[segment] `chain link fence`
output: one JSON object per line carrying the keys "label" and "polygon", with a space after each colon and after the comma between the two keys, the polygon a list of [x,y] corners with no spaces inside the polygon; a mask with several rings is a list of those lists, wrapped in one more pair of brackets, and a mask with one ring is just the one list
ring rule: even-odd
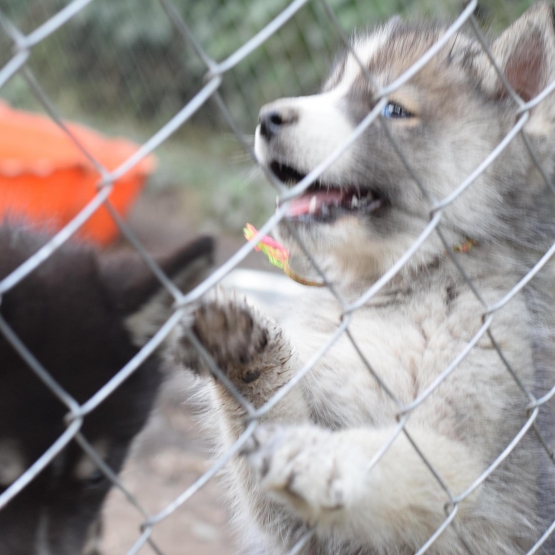
{"label": "chain link fence", "polygon": [[[472,0],[466,4],[438,42],[431,47],[421,59],[386,87],[378,87],[362,63],[361,68],[377,92],[374,107],[355,129],[350,138],[295,186],[288,189],[272,175],[267,176],[279,195],[280,206],[261,228],[254,240],[246,244],[191,292],[184,294],[175,287],[141,245],[128,225],[111,206],[110,195],[118,179],[161,145],[211,99],[218,106],[221,119],[226,122],[248,153],[255,159],[251,146],[221,93],[225,77],[257,52],[277,33],[307,7],[336,32],[347,48],[352,48],[334,11],[334,3],[324,0],[295,0],[282,8],[273,19],[230,54],[218,61],[199,40],[195,28],[171,0],[160,0],[160,4],[178,33],[195,53],[197,66],[203,68],[203,83],[190,100],[128,159],[113,171],[106,170],[67,129],[55,104],[44,90],[29,63],[41,42],[61,31],[67,23],[87,9],[92,0],[73,0],[37,27],[23,33],[5,12],[0,10],[0,23],[12,46],[12,55],[0,70],[0,87],[6,85],[16,74],[20,75],[43,108],[91,162],[99,173],[98,192],[77,216],[26,262],[0,281],[0,298],[35,270],[63,244],[102,206],[106,206],[123,234],[131,243],[173,298],[175,308],[171,316],[135,357],[85,403],[80,404],[65,391],[17,337],[4,318],[0,315],[0,331],[27,363],[32,371],[67,408],[67,429],[49,449],[0,495],[0,512],[24,488],[72,441],[76,441],[115,486],[120,489],[144,518],[135,543],[126,553],[133,555],[148,546],[157,554],[163,553],[151,538],[152,532],[162,520],[179,517],[177,510],[186,503],[239,452],[259,424],[259,420],[299,383],[337,340],[345,334],[353,344],[368,369],[399,408],[396,432],[373,459],[374,465],[400,434],[405,434],[445,492],[446,508],[445,520],[417,553],[424,553],[454,520],[460,506],[502,463],[531,429],[536,433],[552,459],[551,450],[535,425],[541,407],[555,396],[555,386],[540,399],[524,386],[504,356],[491,331],[491,325],[497,312],[513,299],[534,277],[555,253],[555,243],[523,279],[494,304],[488,304],[459,265],[442,231],[442,214],[494,161],[517,135],[521,135],[535,164],[537,159],[523,129],[530,116],[530,111],[555,89],[555,82],[550,83],[539,95],[527,102],[521,99],[508,83],[491,55],[476,17],[478,1]],[[410,166],[395,140],[383,125],[390,141],[425,197],[429,200],[429,222],[418,239],[379,280],[354,302],[347,302],[334,288],[322,271],[317,270],[343,309],[342,321],[329,339],[267,403],[257,409],[235,389],[190,330],[188,336],[217,378],[225,384],[247,415],[244,432],[229,450],[195,482],[158,513],[150,515],[105,463],[80,430],[85,419],[133,373],[159,347],[199,299],[225,278],[254,248],[259,239],[270,232],[284,217],[288,201],[304,192],[372,124],[381,125],[380,115],[390,95],[406,83],[431,60],[458,30],[464,26],[476,36],[510,95],[519,106],[517,121],[511,130],[468,177],[447,198],[435,199]],[[459,354],[410,405],[403,405],[383,383],[348,331],[353,314],[390,282],[428,238],[434,233],[439,236],[448,254],[483,307],[482,326]],[[452,492],[412,439],[405,427],[411,412],[428,398],[457,367],[481,338],[488,338],[529,402],[526,423],[504,450],[465,491],[457,495]],[[509,20],[525,6],[507,1],[499,3]],[[555,520],[528,553],[536,553],[555,529]],[[291,551],[290,555],[300,552],[313,533],[309,528]],[[300,241],[299,245],[317,269],[317,263]],[[539,164],[538,168],[550,189],[552,185]],[[392,11],[402,8],[392,2]]]}

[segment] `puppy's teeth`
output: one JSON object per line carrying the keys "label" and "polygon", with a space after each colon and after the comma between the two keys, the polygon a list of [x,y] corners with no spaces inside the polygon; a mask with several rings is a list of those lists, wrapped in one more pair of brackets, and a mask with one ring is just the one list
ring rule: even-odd
{"label": "puppy's teeth", "polygon": [[351,207],[354,208],[358,207],[359,203],[358,199],[355,194],[354,196],[353,194],[351,202]]}
{"label": "puppy's teeth", "polygon": [[311,199],[309,206],[309,212],[310,214],[314,214],[316,211],[316,205],[317,201],[316,200],[316,196],[313,196]]}

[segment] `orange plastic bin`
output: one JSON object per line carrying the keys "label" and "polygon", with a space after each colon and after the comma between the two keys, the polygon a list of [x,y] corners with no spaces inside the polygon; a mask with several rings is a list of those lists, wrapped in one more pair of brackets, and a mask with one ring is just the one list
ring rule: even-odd
{"label": "orange plastic bin", "polygon": [[[47,117],[14,109],[0,101],[0,220],[4,217],[38,224],[42,228],[57,230],[67,223],[95,196],[100,176],[94,167],[61,129]],[[115,169],[138,149],[137,145],[125,139],[109,139],[83,126],[65,123],[91,155],[109,170]],[[120,215],[125,216],[156,164],[154,156],[147,156],[116,182],[109,199]],[[119,230],[105,206],[101,206],[77,233],[78,237],[105,245],[117,237]]]}

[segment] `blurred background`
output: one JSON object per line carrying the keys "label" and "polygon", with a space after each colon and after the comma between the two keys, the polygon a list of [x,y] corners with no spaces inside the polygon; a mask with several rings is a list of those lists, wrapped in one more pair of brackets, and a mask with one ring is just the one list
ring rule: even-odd
{"label": "blurred background", "polygon": [[[109,137],[123,137],[141,145],[177,113],[201,89],[206,68],[183,40],[157,0],[95,0],[65,25],[33,48],[28,66],[64,118],[90,127]],[[136,202],[125,211],[132,228],[144,244],[153,251],[166,251],[201,231],[214,234],[220,239],[219,262],[228,258],[243,243],[242,228],[247,221],[259,227],[273,212],[275,195],[226,124],[215,104],[209,101],[156,151],[157,164]],[[225,75],[220,92],[243,135],[251,143],[260,106],[279,97],[315,93],[328,70],[340,41],[320,2],[313,0],[265,43]],[[210,446],[205,442],[194,415],[194,385],[185,374],[171,377],[147,430],[141,435],[121,478],[150,512],[160,511],[209,467]],[[228,57],[288,5],[287,0],[173,0],[176,7],[208,54],[218,61]],[[155,529],[154,535],[166,555],[226,555],[236,552],[219,486],[213,481],[178,512]],[[378,23],[397,13],[405,17],[453,18],[463,9],[461,0],[328,0],[346,33]],[[137,538],[141,519],[118,492],[113,492],[105,510],[102,555],[124,554]],[[0,7],[24,34],[32,31],[64,7],[70,0],[0,0]],[[529,0],[481,0],[478,16],[485,28],[503,29],[533,3]],[[43,114],[44,110],[20,74],[16,74],[0,91],[0,98],[15,108]],[[13,51],[11,39],[0,30],[0,67],[9,61]],[[250,255],[245,266],[271,269],[260,255]],[[124,242],[117,240],[107,248],[121,248]]]}

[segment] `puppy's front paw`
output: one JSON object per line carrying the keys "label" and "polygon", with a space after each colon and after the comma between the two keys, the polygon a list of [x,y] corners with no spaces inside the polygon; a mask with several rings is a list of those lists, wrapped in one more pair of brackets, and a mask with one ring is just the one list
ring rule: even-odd
{"label": "puppy's front paw", "polygon": [[360,461],[347,460],[348,454],[340,447],[331,431],[309,426],[284,427],[279,426],[261,426],[255,432],[250,442],[243,451],[259,482],[260,488],[268,493],[277,501],[290,507],[304,520],[310,524],[337,519],[342,511],[353,499],[362,478]]}
{"label": "puppy's front paw", "polygon": [[267,323],[263,317],[243,300],[237,299],[233,296],[218,291],[203,302],[194,314],[194,320],[193,331],[222,370],[228,373],[233,369],[242,369],[241,378],[245,383],[253,382],[259,377],[260,371],[250,367],[263,352],[268,345],[269,335]]}

